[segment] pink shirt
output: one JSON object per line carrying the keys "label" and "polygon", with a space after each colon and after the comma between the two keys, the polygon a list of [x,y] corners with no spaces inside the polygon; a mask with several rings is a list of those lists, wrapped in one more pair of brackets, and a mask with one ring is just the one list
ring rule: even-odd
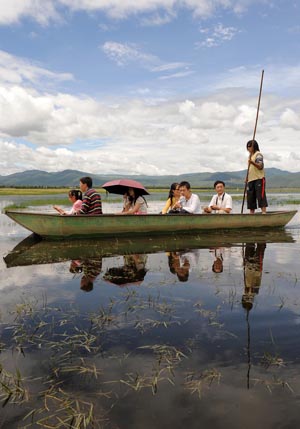
{"label": "pink shirt", "polygon": [[72,207],[72,209],[66,212],[69,215],[73,215],[77,213],[80,209],[82,205],[82,200],[78,200],[80,199],[76,200]]}

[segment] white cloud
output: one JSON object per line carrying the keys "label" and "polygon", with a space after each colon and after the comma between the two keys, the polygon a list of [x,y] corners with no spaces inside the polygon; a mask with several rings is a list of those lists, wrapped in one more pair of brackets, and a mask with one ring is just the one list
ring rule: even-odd
{"label": "white cloud", "polygon": [[178,78],[186,77],[192,74],[194,74],[194,71],[188,70],[186,71],[184,71],[175,73],[168,75],[160,76],[159,79],[162,80]]}
{"label": "white cloud", "polygon": [[55,73],[39,66],[29,61],[29,60],[14,56],[0,49],[0,83],[15,84],[29,83],[31,84],[36,83],[34,84],[57,81],[56,82],[72,80],[73,78],[72,74],[68,73]]}
{"label": "white cloud", "polygon": [[56,9],[57,5],[55,0],[45,0],[41,1],[31,0],[10,0],[0,2],[0,25],[8,25],[13,24],[18,22],[25,17],[30,18],[36,21],[42,25],[46,25],[51,20],[59,21],[61,19]]}
{"label": "white cloud", "polygon": [[280,118],[280,123],[282,127],[290,127],[296,130],[300,130],[300,115],[298,114],[293,110],[289,108],[287,108],[282,114]]}
{"label": "white cloud", "polygon": [[109,41],[102,46],[104,52],[110,59],[114,61],[120,66],[122,66],[130,62],[138,62],[147,67],[155,64],[159,61],[158,58],[153,55],[143,53],[136,45],[132,44],[127,44]]}
{"label": "white cloud", "polygon": [[217,10],[221,9],[230,10],[237,14],[244,13],[253,3],[265,3],[265,0],[138,0],[61,0],[45,0],[41,1],[33,0],[11,0],[6,2],[2,1],[0,4],[0,25],[8,25],[16,23],[25,18],[30,18],[37,21],[40,25],[47,25],[51,21],[63,21],[63,16],[65,11],[93,13],[101,12],[113,19],[125,19],[131,16],[142,15],[150,15],[146,17],[141,16],[141,25],[163,25],[176,17],[176,12],[180,9],[186,9],[191,10],[196,18],[207,18],[213,15]]}
{"label": "white cloud", "polygon": [[141,67],[151,72],[156,73],[168,72],[170,71],[184,69],[184,71],[179,71],[173,74],[160,76],[160,79],[168,79],[188,76],[194,72],[189,69],[189,63],[177,62],[165,63],[156,56],[149,54],[143,52],[137,45],[133,44],[117,43],[119,42],[108,41],[103,44],[102,49],[107,56],[119,66],[123,67],[131,63],[137,64]]}
{"label": "white cloud", "polygon": [[[148,89],[138,96],[146,98],[124,100],[114,104],[111,99],[98,101],[90,97],[78,97],[63,93],[51,94],[34,91],[16,86],[8,88],[0,85],[0,128],[3,134],[0,142],[2,174],[6,174],[27,169],[44,169],[48,171],[56,171],[72,168],[98,173],[127,174],[166,174],[205,171],[241,170],[246,167],[247,154],[245,144],[252,136],[256,114],[256,97],[249,96],[246,92],[231,90],[220,91],[204,97],[148,102]],[[291,110],[291,100],[265,94],[263,106],[260,111],[257,136],[266,160],[266,165],[298,172],[299,168],[297,158],[291,158],[291,153],[298,153],[299,127],[300,102],[294,102]],[[231,154],[226,159],[226,166],[224,162],[224,154]],[[275,149],[280,146],[280,155]],[[31,142],[30,147],[23,142]]]}
{"label": "white cloud", "polygon": [[263,95],[266,92],[272,91],[276,93],[285,91],[289,88],[292,88],[294,96],[296,89],[300,89],[300,82],[299,78],[300,70],[300,63],[292,64],[278,64],[274,65],[268,63],[263,66],[259,64],[250,67],[240,66],[227,71],[223,74],[219,74],[215,79],[215,83],[214,85],[215,89],[224,88],[244,87],[249,88],[256,88],[258,94],[260,84],[262,69],[264,69],[263,90]]}
{"label": "white cloud", "polygon": [[225,42],[232,40],[240,31],[236,28],[232,27],[225,27],[220,23],[216,25],[211,29],[209,28],[201,28],[199,32],[205,35],[205,39],[201,41],[196,43],[196,47],[205,47],[209,48],[218,46]]}

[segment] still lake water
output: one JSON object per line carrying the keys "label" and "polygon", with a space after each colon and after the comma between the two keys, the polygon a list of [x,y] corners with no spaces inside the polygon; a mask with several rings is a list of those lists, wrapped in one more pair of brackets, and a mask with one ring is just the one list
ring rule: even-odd
{"label": "still lake water", "polygon": [[[93,427],[117,429],[184,428],[295,428],[300,426],[299,408],[300,404],[300,217],[298,213],[284,231],[213,233],[190,237],[148,238],[136,240],[102,240],[61,243],[31,242],[28,232],[1,213],[0,264],[0,398],[3,406],[0,412],[0,428],[41,427]],[[298,209],[295,205],[281,205],[285,201],[298,195],[273,195],[269,202],[272,209]],[[119,203],[103,203],[105,212],[120,210]],[[159,212],[163,202],[153,200],[149,211]],[[12,198],[2,197],[0,203],[1,209],[12,202]],[[234,210],[240,211],[241,201],[234,201]]]}

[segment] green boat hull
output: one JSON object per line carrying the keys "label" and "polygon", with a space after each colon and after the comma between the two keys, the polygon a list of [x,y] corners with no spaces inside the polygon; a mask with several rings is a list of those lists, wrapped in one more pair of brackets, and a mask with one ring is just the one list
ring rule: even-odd
{"label": "green boat hull", "polygon": [[189,234],[204,231],[263,228],[282,228],[293,218],[297,211],[283,211],[269,212],[264,215],[259,213],[255,214],[241,214],[219,215],[202,214],[196,215],[162,215],[158,214],[138,215],[130,215],[124,216],[111,214],[107,214],[96,216],[62,216],[58,214],[36,212],[32,212],[21,210],[5,210],[6,215],[25,228],[45,239],[54,239],[87,238],[131,236],[151,234]]}

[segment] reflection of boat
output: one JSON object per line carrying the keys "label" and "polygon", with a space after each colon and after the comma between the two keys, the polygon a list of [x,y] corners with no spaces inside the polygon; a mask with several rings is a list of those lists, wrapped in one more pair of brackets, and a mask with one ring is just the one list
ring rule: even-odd
{"label": "reflection of boat", "polygon": [[[60,262],[79,259],[92,259],[100,257],[107,257],[116,255],[141,254],[161,252],[165,251],[172,252],[181,251],[191,249],[209,248],[216,246],[228,246],[242,243],[253,242],[254,232],[245,230],[243,231],[232,231],[222,232],[218,231],[196,235],[175,235],[153,236],[142,237],[138,236],[132,239],[126,237],[118,239],[107,238],[90,240],[86,239],[79,240],[51,241],[42,240],[33,235],[28,237],[17,245],[4,259],[7,267],[32,265],[37,264]],[[263,229],[255,231],[255,242],[294,242],[293,238],[291,234],[284,230],[264,230]]]}
{"label": "reflection of boat", "polygon": [[197,215],[183,214],[170,216],[158,214],[153,214],[134,216],[121,216],[114,214],[107,214],[96,216],[88,216],[84,215],[72,216],[62,216],[58,214],[36,212],[32,212],[21,210],[12,210],[6,209],[5,214],[22,226],[44,238],[51,239],[84,238],[91,238],[109,236],[115,237],[151,234],[174,233],[195,233],[198,231],[212,231],[216,230],[275,228],[284,227],[293,217],[297,211],[283,211],[269,212],[263,216],[261,213],[253,214],[237,214],[225,215],[195,214]]}

